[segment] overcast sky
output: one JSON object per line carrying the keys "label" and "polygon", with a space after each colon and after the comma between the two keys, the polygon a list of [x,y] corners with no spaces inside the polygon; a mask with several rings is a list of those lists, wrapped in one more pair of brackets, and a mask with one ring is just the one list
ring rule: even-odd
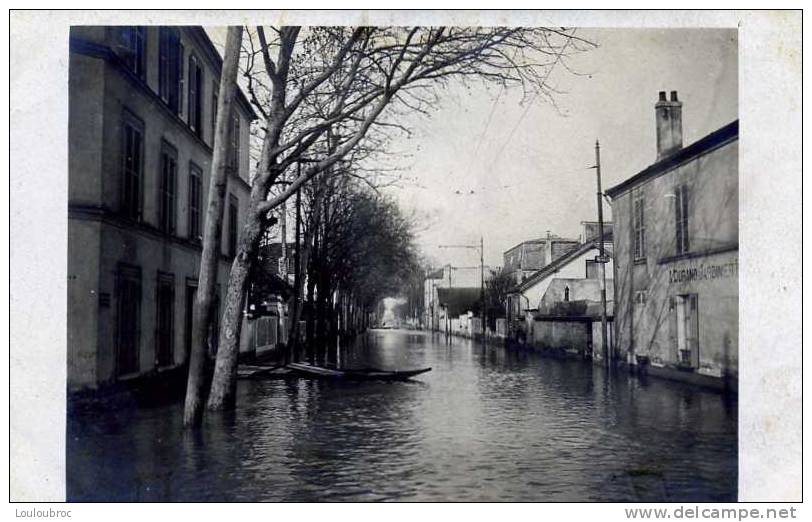
{"label": "overcast sky", "polygon": [[[594,164],[595,140],[600,139],[603,186],[607,189],[651,164],[656,156],[654,108],[660,90],[677,90],[683,105],[683,132],[686,145],[738,118],[737,39],[735,30],[677,30],[581,29],[578,34],[599,44],[599,48],[579,56],[572,63],[583,76],[574,77],[562,70],[550,79],[567,93],[557,97],[558,109],[540,102],[528,107],[519,106],[520,93],[450,91],[430,120],[417,120],[415,136],[396,145],[410,152],[403,175],[415,183],[391,191],[406,208],[414,209],[421,218],[420,245],[424,252],[438,262],[466,266],[479,261],[474,251],[440,249],[435,245],[478,242],[480,235],[484,236],[486,264],[501,265],[503,252],[521,241],[545,235],[547,230],[562,236],[578,238],[581,220],[596,220],[595,171],[586,168]],[[611,208],[604,206],[605,217],[611,218]]]}
{"label": "overcast sky", "polygon": [[[404,155],[398,163],[404,182],[388,190],[406,210],[416,214],[419,225],[418,243],[424,254],[438,264],[471,266],[479,263],[478,251],[439,249],[442,244],[478,244],[480,235],[484,237],[486,265],[501,266],[503,252],[517,243],[551,233],[577,239],[581,221],[596,220],[595,171],[586,168],[594,164],[595,140],[600,139],[604,190],[649,166],[656,157],[654,107],[659,91],[677,90],[683,105],[683,137],[686,145],[738,118],[738,63],[736,30],[723,29],[590,29],[580,29],[577,34],[598,44],[598,48],[572,58],[570,64],[581,76],[576,76],[563,69],[554,71],[549,81],[563,93],[556,98],[557,108],[540,100],[520,106],[520,92],[454,87],[446,90],[430,118],[417,117],[406,123],[415,131],[410,138],[397,138],[391,147]],[[222,53],[223,28],[207,29]],[[605,219],[611,219],[611,207],[604,205]]]}

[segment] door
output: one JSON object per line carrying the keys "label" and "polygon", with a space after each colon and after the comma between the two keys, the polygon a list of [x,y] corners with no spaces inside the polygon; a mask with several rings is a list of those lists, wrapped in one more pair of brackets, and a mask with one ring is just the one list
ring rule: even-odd
{"label": "door", "polygon": [[157,324],[156,347],[156,362],[157,366],[162,367],[172,366],[174,363],[174,351],[173,347],[174,329],[174,277],[169,274],[159,274],[157,293]]}
{"label": "door", "polygon": [[676,339],[678,360],[681,365],[696,368],[699,366],[698,325],[698,298],[697,294],[677,295],[675,299],[676,327]]}
{"label": "door", "polygon": [[120,265],[117,284],[118,288],[116,347],[116,376],[122,376],[139,372],[139,356],[141,281],[140,268]]}
{"label": "door", "polygon": [[188,362],[191,351],[192,341],[193,315],[193,310],[197,287],[196,283],[194,284],[187,281],[185,292],[185,305],[184,328],[184,360]]}

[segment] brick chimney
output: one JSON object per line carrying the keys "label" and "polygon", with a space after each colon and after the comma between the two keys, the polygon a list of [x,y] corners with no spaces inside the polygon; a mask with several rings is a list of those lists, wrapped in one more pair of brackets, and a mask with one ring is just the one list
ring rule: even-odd
{"label": "brick chimney", "polygon": [[666,91],[659,91],[659,99],[655,106],[656,120],[657,144],[657,160],[660,160],[682,148],[682,104],[677,97],[677,91],[671,91],[670,96],[670,100],[666,100]]}

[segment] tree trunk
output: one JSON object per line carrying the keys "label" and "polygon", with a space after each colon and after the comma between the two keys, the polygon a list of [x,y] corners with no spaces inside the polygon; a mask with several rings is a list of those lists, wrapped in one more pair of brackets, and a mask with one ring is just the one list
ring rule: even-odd
{"label": "tree trunk", "polygon": [[217,118],[215,124],[215,136],[202,251],[199,278],[193,311],[192,338],[184,412],[184,426],[190,427],[199,425],[202,420],[205,375],[206,344],[216,283],[226,183],[226,166],[229,138],[231,108],[234,97],[242,35],[242,26],[232,26],[228,28],[225,54],[219,90]]}
{"label": "tree trunk", "polygon": [[225,309],[220,330],[217,356],[211,390],[208,401],[208,409],[213,410],[229,409],[235,406],[237,368],[239,352],[239,342],[243,317],[244,302],[249,272],[257,252],[258,244],[264,229],[258,213],[253,211],[255,203],[264,199],[261,187],[257,186],[252,192],[252,204],[239,238],[238,253],[232,264],[225,303]]}

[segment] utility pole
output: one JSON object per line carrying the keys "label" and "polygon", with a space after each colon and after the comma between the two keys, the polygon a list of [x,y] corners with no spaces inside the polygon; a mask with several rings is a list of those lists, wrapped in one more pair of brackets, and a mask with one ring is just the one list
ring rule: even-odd
{"label": "utility pole", "polygon": [[481,284],[480,290],[481,306],[481,331],[483,338],[483,343],[487,342],[486,341],[486,303],[485,298],[484,275],[484,239],[481,234],[480,243],[480,262]]}
{"label": "utility pole", "polygon": [[[298,316],[300,305],[300,289],[301,273],[300,260],[301,242],[300,238],[301,226],[301,186],[296,192],[296,199],[295,203],[296,207],[295,238],[294,273],[294,283],[293,322],[291,325],[291,331],[288,335],[292,338],[293,361],[299,362],[299,331]],[[301,177],[301,162],[297,162],[297,177]]]}
{"label": "utility pole", "polygon": [[601,314],[602,353],[607,367],[610,363],[610,357],[609,348],[607,340],[607,313],[605,268],[608,258],[605,253],[604,244],[603,201],[603,195],[601,185],[600,154],[600,148],[598,140],[596,140],[595,149],[596,159],[596,163],[595,167],[597,176],[597,205],[599,232],[599,260],[601,274],[600,281],[601,305],[602,305]]}

